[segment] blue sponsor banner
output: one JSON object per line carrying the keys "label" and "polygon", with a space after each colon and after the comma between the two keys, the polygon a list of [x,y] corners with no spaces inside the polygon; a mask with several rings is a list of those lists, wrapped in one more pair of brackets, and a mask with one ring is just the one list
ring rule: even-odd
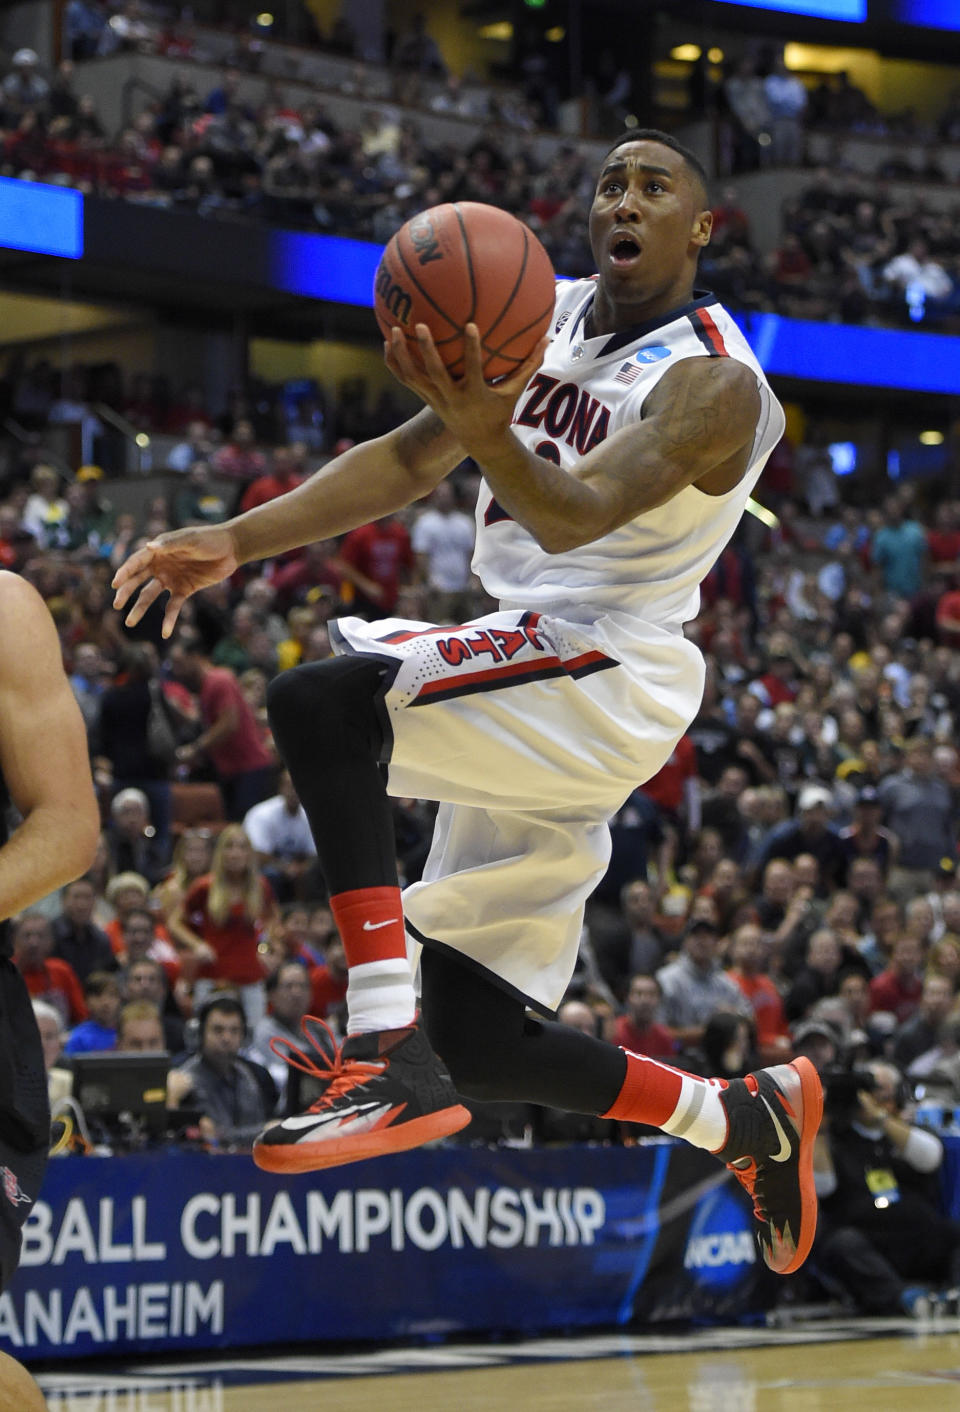
{"label": "blue sponsor banner", "polygon": [[722,3],[783,13],[840,21],[863,23],[867,20],[867,0],[717,0]]}
{"label": "blue sponsor banner", "polygon": [[960,337],[929,333],[801,321],[770,313],[738,314],[738,322],[766,373],[830,383],[841,383],[951,394],[960,394]]}
{"label": "blue sponsor banner", "polygon": [[480,1331],[531,1333],[552,1329],[625,1324],[658,1316],[658,1288],[669,1289],[668,1308],[696,1314],[743,1311],[758,1266],[746,1197],[712,1158],[668,1141],[635,1148],[478,1149],[453,1147],[421,1151],[283,1181],[258,1170],[248,1158],[169,1150],[109,1159],[70,1157],[51,1162],[43,1192],[26,1225],[21,1269],[0,1301],[0,1348],[33,1359],[283,1343],[424,1338]]}
{"label": "blue sponsor banner", "polygon": [[73,259],[80,259],[84,252],[84,198],[82,193],[68,188],[8,178],[0,178],[0,246]]}
{"label": "blue sponsor banner", "polygon": [[372,308],[374,277],[383,250],[382,246],[352,239],[285,230],[274,230],[269,233],[269,281],[272,286],[297,295]]}
{"label": "blue sponsor banner", "polygon": [[894,0],[894,18],[900,22],[945,30],[960,31],[960,3],[956,0]]}

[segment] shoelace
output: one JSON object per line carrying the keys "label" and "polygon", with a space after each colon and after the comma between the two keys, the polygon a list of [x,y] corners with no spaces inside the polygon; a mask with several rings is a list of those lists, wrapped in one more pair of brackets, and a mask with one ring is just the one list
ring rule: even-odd
{"label": "shoelace", "polygon": [[740,1167],[732,1162],[726,1164],[728,1170],[731,1171],[747,1192],[753,1202],[753,1214],[758,1220],[766,1221],[768,1216],[763,1204],[762,1195],[756,1191],[756,1185],[760,1172],[756,1163],[751,1158],[747,1167]]}
{"label": "shoelace", "polygon": [[[270,1039],[270,1047],[273,1053],[289,1065],[325,1083],[324,1093],[305,1111],[316,1112],[331,1105],[335,1099],[365,1079],[382,1073],[385,1067],[384,1062],[345,1059],[329,1025],[317,1016],[305,1015],[300,1022],[303,1034],[323,1063],[319,1063],[291,1041],[279,1036]],[[311,1026],[319,1026],[326,1032],[333,1050],[332,1058],[312,1030]]]}

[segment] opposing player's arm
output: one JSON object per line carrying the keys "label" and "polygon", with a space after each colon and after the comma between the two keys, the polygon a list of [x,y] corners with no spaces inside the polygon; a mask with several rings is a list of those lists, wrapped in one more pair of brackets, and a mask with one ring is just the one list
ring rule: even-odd
{"label": "opposing player's arm", "polygon": [[59,640],[46,605],[33,587],[14,574],[0,571],[0,767],[23,823],[0,850],[0,918],[7,918],[83,873],[93,861],[99,830],[99,816],[89,764],[85,726],[62,665]]}
{"label": "opposing player's arm", "polygon": [[693,358],[682,361],[662,378],[645,402],[642,421],[625,426],[587,454],[571,474],[525,450],[513,436],[477,456],[497,501],[551,554],[594,542],[642,513],[662,505],[687,486],[694,485],[712,495],[732,490],[746,471],[762,407],[756,376],[746,365],[732,359]]}

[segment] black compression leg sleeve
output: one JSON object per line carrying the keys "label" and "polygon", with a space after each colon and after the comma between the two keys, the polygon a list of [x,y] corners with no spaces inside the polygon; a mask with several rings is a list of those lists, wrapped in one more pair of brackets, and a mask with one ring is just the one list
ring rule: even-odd
{"label": "black compression leg sleeve", "polygon": [[360,657],[340,657],[295,667],[277,676],[268,687],[267,699],[268,716],[275,741],[308,817],[319,860],[331,895],[365,887],[396,886],[398,881],[393,820],[380,760],[384,736],[376,703],[385,669],[373,660]]}
{"label": "black compression leg sleeve", "polygon": [[458,1090],[468,1097],[484,1101],[509,1100],[530,1102],[596,1116],[609,1111],[619,1094],[627,1071],[624,1051],[567,1026],[535,1019],[526,1014],[524,1004],[448,954],[425,946],[421,960],[423,1021],[432,1045],[444,1061]]}

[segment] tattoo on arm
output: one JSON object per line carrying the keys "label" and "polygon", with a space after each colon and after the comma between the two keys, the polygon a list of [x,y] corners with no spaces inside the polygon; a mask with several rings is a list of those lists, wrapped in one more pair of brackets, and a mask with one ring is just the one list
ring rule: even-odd
{"label": "tattoo on arm", "polygon": [[443,464],[451,470],[465,455],[440,417],[431,408],[425,408],[398,430],[395,445],[400,459],[407,468],[414,473]]}
{"label": "tattoo on arm", "polygon": [[718,359],[705,367],[697,366],[662,389],[662,396],[656,388],[645,409],[645,415],[656,415],[659,447],[668,456],[691,450],[703,451],[729,441],[735,444],[742,442],[746,429],[744,393],[738,394],[731,384],[731,373],[740,380],[750,371]]}

